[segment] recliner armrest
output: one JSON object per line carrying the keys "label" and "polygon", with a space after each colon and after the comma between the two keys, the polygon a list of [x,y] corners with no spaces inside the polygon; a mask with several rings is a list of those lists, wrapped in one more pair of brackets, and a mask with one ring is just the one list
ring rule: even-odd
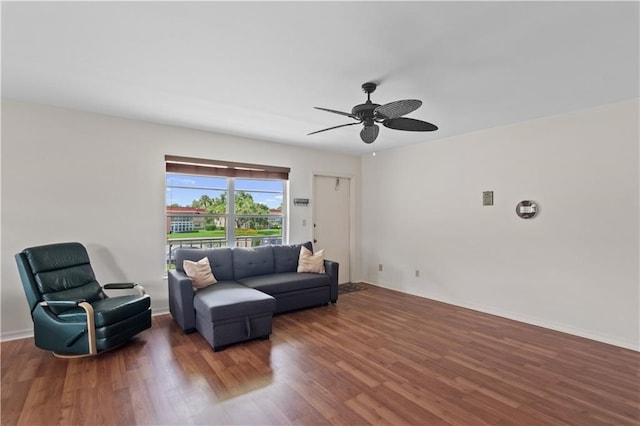
{"label": "recliner armrest", "polygon": [[131,282],[132,283],[113,283],[105,284],[102,288],[109,289],[127,289],[132,288],[138,285],[139,284],[135,283]]}
{"label": "recliner armrest", "polygon": [[138,291],[140,295],[142,295],[147,294],[145,290],[142,286],[137,283],[131,282],[126,282],[122,283],[109,283],[104,285],[103,288],[107,290],[112,289],[130,289],[134,288]]}
{"label": "recliner armrest", "polygon": [[79,338],[78,335],[88,331],[86,322],[80,321],[66,322],[62,325],[57,317],[49,308],[38,302],[33,312],[34,328],[34,340],[37,346],[42,349],[62,353],[66,352],[83,353],[89,353],[89,345],[88,336]]}
{"label": "recliner armrest", "polygon": [[60,300],[56,301],[44,301],[39,303],[41,306],[65,308],[73,308],[79,306],[80,303],[85,302],[84,300],[76,301],[63,300]]}
{"label": "recliner armrest", "polygon": [[[95,317],[94,310],[91,304],[85,300],[74,301],[62,300],[57,301],[46,301],[40,302],[34,311],[33,316],[35,327],[36,340],[41,341],[39,330],[41,329],[39,321],[36,318],[39,312],[43,312],[45,307],[51,316],[40,316],[40,318],[47,318],[49,323],[54,322],[55,314],[47,308],[56,307],[60,308],[65,307],[69,308],[78,307],[82,308],[86,314],[86,327],[82,329],[78,330],[69,323],[67,323],[67,331],[75,329],[74,333],[66,335],[64,341],[64,347],[68,348],[75,344],[85,333],[88,337],[84,342],[88,347],[88,353],[91,355],[97,355],[97,350],[95,324]],[[60,333],[57,326],[54,336],[58,336]],[[55,351],[60,349],[51,349]]]}

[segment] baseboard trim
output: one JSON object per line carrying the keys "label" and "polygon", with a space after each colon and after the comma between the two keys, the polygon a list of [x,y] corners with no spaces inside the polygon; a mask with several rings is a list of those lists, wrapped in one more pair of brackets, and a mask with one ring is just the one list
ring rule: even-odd
{"label": "baseboard trim", "polygon": [[517,313],[501,311],[492,307],[463,302],[458,300],[430,297],[412,292],[404,291],[374,283],[366,282],[365,283],[375,286],[419,297],[421,297],[447,304],[468,309],[535,326],[572,335],[604,343],[635,351],[640,353],[640,346],[634,343],[601,335],[588,330],[578,329],[565,324],[560,324],[551,322],[538,318],[528,317]]}
{"label": "baseboard trim", "polygon": [[152,310],[152,316],[164,315],[170,313],[169,308],[167,307],[165,308],[156,308]]}
{"label": "baseboard trim", "polygon": [[0,333],[0,342],[16,340],[29,338],[33,338],[33,329],[25,329],[27,330],[22,330],[6,332]]}

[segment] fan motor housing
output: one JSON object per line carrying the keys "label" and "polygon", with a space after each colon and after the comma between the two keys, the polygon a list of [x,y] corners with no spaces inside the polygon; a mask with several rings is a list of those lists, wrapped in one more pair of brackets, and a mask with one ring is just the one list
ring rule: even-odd
{"label": "fan motor housing", "polygon": [[381,105],[370,102],[365,103],[357,105],[353,107],[351,113],[361,119],[372,118],[374,117],[374,110]]}

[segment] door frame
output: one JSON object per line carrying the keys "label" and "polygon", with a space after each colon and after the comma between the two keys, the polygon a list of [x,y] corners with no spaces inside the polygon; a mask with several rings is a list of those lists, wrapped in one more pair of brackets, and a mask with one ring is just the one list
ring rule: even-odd
{"label": "door frame", "polygon": [[[350,184],[349,191],[349,282],[354,282],[354,278],[359,279],[360,273],[356,274],[356,265],[360,264],[356,260],[356,250],[357,236],[359,232],[356,219],[357,215],[356,190],[357,188],[356,175],[343,173],[320,171],[312,171],[312,203],[315,198],[315,177],[321,177],[349,179]],[[312,204],[312,208],[311,217],[312,225],[315,223],[315,204]],[[312,226],[312,239],[314,238],[314,231]]]}

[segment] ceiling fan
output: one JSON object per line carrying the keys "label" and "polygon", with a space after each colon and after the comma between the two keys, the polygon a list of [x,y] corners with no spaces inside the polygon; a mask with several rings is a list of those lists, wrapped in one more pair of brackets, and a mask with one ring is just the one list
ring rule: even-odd
{"label": "ceiling fan", "polygon": [[372,82],[367,82],[362,85],[362,89],[367,95],[367,99],[366,103],[357,105],[353,107],[351,113],[318,107],[313,108],[349,117],[357,120],[356,122],[344,124],[312,132],[307,135],[310,135],[342,127],[360,124],[365,124],[360,133],[361,138],[365,143],[369,144],[375,141],[379,132],[379,126],[375,123],[382,123],[385,127],[397,130],[412,131],[434,131],[439,128],[433,124],[420,120],[402,117],[405,115],[419,108],[423,103],[419,100],[412,99],[395,101],[382,105],[372,103],[369,96],[376,90],[377,84]]}

